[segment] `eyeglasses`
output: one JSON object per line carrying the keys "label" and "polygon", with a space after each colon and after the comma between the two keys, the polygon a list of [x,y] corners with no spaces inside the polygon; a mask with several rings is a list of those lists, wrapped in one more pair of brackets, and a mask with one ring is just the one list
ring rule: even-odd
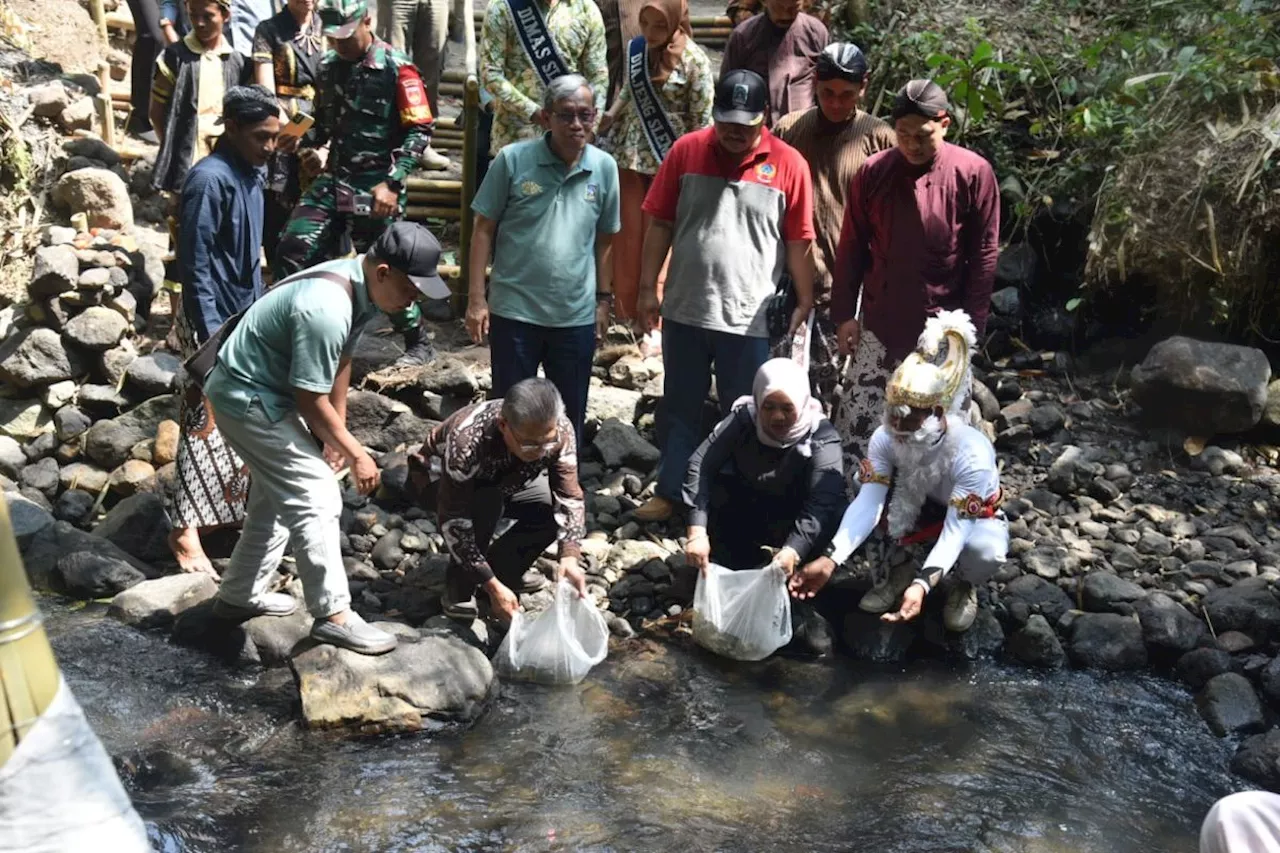
{"label": "eyeglasses", "polygon": [[596,113],[594,109],[571,111],[556,111],[552,113],[556,119],[566,124],[573,124],[576,120],[584,125],[589,125],[593,123]]}
{"label": "eyeglasses", "polygon": [[546,442],[538,440],[528,440],[521,437],[508,423],[505,428],[521,451],[547,453],[559,448],[561,442],[558,434],[554,441]]}

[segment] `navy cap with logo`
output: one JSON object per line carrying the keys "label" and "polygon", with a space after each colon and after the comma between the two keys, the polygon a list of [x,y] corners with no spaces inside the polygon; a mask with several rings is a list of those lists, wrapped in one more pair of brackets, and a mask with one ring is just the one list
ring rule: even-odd
{"label": "navy cap with logo", "polygon": [[748,70],[734,70],[723,76],[716,87],[713,108],[713,119],[718,122],[751,126],[761,124],[767,106],[768,90],[765,81],[757,74]]}
{"label": "navy cap with logo", "polygon": [[438,266],[441,250],[438,240],[428,229],[417,223],[401,221],[390,225],[378,238],[368,251],[373,257],[406,274],[421,293],[431,299],[441,299],[451,297],[451,292],[438,273]]}

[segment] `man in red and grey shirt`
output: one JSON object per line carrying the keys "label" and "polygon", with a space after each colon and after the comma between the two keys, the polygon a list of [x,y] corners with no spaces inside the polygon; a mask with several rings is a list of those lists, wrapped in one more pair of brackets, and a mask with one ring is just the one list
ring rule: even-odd
{"label": "man in red and grey shirt", "polygon": [[[660,521],[670,517],[680,493],[690,457],[700,442],[703,405],[708,395],[713,366],[721,411],[726,415],[736,398],[750,394],[755,372],[770,357],[766,306],[784,273],[790,274],[797,297],[789,328],[793,333],[807,317],[813,302],[813,262],[812,185],[808,165],[798,152],[772,135],[762,124],[768,98],[767,84],[757,73],[741,70],[728,73],[717,83],[711,128],[686,134],[677,141],[661,165],[642,208],[653,218],[644,240],[638,313],[645,331],[656,327],[661,310],[667,427],[655,496],[635,512],[637,521]],[[655,282],[669,250],[671,255],[663,300],[659,306]]]}

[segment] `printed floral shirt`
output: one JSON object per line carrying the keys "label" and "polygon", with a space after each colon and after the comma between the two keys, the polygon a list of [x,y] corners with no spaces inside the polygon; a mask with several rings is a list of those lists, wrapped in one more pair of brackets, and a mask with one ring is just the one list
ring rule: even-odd
{"label": "printed floral shirt", "polygon": [[[657,95],[677,137],[710,126],[712,119],[715,78],[709,58],[703,49],[689,40],[678,67],[673,70]],[[655,175],[660,164],[649,143],[632,96],[629,81],[623,78],[618,98],[618,116],[608,135],[608,144],[604,147],[614,155],[619,167],[647,175]]]}
{"label": "printed floral shirt", "polygon": [[[490,0],[485,15],[480,45],[480,82],[493,100],[494,116],[490,153],[495,155],[504,146],[512,142],[542,137],[544,130],[530,116],[542,107],[543,86],[523,47],[506,0]],[[584,76],[594,89],[597,113],[602,113],[608,92],[609,76],[606,52],[606,34],[602,16],[594,0],[557,0],[549,10],[545,4],[537,0],[549,33],[569,71]]]}
{"label": "printed floral shirt", "polygon": [[419,451],[409,458],[410,470],[414,477],[430,476],[438,459],[439,485],[436,508],[441,532],[450,553],[467,571],[486,581],[494,574],[485,556],[489,544],[476,542],[471,506],[477,488],[498,486],[505,498],[516,493],[547,471],[554,513],[558,527],[559,557],[578,557],[585,532],[585,510],[583,494],[577,475],[576,438],[572,425],[563,415],[558,422],[558,446],[534,462],[524,462],[510,453],[497,424],[502,403],[500,399],[472,405],[452,414],[432,431]]}

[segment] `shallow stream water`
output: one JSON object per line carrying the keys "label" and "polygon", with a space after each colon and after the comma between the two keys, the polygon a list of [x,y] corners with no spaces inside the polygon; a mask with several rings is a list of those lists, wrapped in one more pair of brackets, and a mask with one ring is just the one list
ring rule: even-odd
{"label": "shallow stream water", "polygon": [[489,712],[474,728],[413,736],[351,739],[306,731],[297,724],[296,695],[288,670],[235,676],[211,659],[114,623],[93,611],[71,611],[45,600],[48,630],[67,678],[105,745],[123,766],[135,802],[159,851],[900,851],[1125,853],[1132,851],[1194,852],[1199,822],[1215,799],[1242,786],[1225,771],[1233,745],[1210,734],[1183,688],[1152,676],[1043,675],[990,663],[960,668],[924,665],[894,670],[776,660],[751,665],[726,662],[677,643],[629,641],[575,689],[506,684]]}

